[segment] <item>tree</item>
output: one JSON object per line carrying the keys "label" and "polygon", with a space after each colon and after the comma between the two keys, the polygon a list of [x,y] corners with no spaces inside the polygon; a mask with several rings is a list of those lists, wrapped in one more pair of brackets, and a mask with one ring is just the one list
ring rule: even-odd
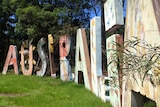
{"label": "tree", "polygon": [[17,9],[16,10],[16,16],[18,19],[18,23],[17,21],[15,31],[17,36],[18,35],[20,40],[33,38],[36,40],[43,36],[43,37],[50,33],[56,35],[56,37],[65,34],[73,35],[75,31],[78,27],[88,27],[89,23],[90,15],[89,10],[85,10],[90,8],[88,2],[85,2],[85,0],[80,1],[78,0],[40,0],[33,3],[30,1],[25,0],[19,1],[17,0],[16,4],[19,4]]}
{"label": "tree", "polygon": [[[55,38],[56,39],[57,39],[62,35],[67,35],[65,34],[72,36],[73,43],[71,49],[71,56],[73,60],[75,51],[74,45],[75,45],[76,30],[80,27],[89,27],[90,19],[90,7],[88,3],[84,0],[37,0],[37,3],[35,2],[24,0],[20,1],[17,0],[16,4],[18,8],[16,10],[16,16],[18,20],[16,24],[15,32],[16,32],[17,37],[21,40],[29,39],[33,38],[35,40],[33,41],[34,45],[36,45],[38,40],[42,37],[47,37],[48,34],[53,34]],[[55,43],[56,44],[55,48],[58,48],[59,44]],[[57,55],[58,57],[58,53],[54,53]],[[58,42],[58,40],[55,41]]]}
{"label": "tree", "polygon": [[13,43],[14,35],[15,37],[14,29],[14,25],[16,21],[17,20],[13,17],[14,13],[14,9],[11,5],[11,2],[7,0],[0,0],[0,12],[1,10],[0,17],[0,41],[1,39],[0,46],[0,68],[2,68],[3,64],[5,59],[4,59],[7,53],[8,49],[7,47],[8,47],[10,43]]}

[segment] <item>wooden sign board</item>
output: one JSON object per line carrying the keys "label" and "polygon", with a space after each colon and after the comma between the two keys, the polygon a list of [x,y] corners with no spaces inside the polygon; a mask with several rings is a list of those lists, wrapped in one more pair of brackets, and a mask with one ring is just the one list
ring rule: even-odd
{"label": "wooden sign board", "polygon": [[91,61],[91,72],[92,80],[92,84],[94,84],[94,87],[91,87],[94,89],[92,89],[96,96],[97,95],[98,97],[99,93],[98,95],[99,91],[98,91],[99,89],[98,76],[102,76],[102,57],[101,42],[101,18],[99,17],[93,17],[95,18],[91,19],[90,24],[90,45],[91,43],[90,47]]}
{"label": "wooden sign board", "polygon": [[105,31],[107,31],[111,32],[115,30],[121,26],[124,25],[123,12],[123,5],[122,0],[107,0],[104,4],[104,9],[105,25]]}

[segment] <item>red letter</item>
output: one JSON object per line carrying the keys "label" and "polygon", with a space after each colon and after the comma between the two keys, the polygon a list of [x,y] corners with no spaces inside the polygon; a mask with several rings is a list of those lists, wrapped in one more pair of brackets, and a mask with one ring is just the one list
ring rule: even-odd
{"label": "red letter", "polygon": [[12,45],[10,45],[9,49],[5,63],[3,69],[2,73],[5,74],[6,74],[6,73],[8,69],[9,64],[10,65],[13,65],[15,74],[19,74],[17,62],[17,50],[16,46]]}

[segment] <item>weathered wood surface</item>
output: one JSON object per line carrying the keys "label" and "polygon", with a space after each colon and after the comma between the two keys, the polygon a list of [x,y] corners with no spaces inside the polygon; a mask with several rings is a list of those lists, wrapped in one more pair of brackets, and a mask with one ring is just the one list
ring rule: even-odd
{"label": "weathered wood surface", "polygon": [[124,25],[123,12],[123,5],[122,0],[107,0],[104,5],[104,9],[105,25],[105,31],[112,32],[119,28],[123,25]]}
{"label": "weathered wood surface", "polygon": [[[125,28],[125,41],[128,40],[132,40],[134,35],[143,41],[144,41],[152,45],[152,46],[156,46],[160,45],[160,41],[159,43],[160,38],[159,27],[160,25],[158,15],[159,17],[159,13],[158,11],[160,6],[157,4],[159,4],[159,0],[128,0],[127,3],[126,25]],[[131,77],[130,76],[122,78],[125,80],[123,84],[123,103],[122,101],[123,106],[121,107],[131,107],[132,101],[131,95],[133,90],[134,91],[137,92],[144,96],[145,96],[150,99],[151,99],[156,102],[157,107],[160,107],[160,87],[158,84],[155,86],[154,87],[150,80],[146,77],[143,84],[145,85],[141,86],[142,80],[139,75],[140,74],[134,74],[134,78],[136,78],[136,81]],[[144,48],[141,48],[135,47],[138,51],[144,54],[146,52]]]}
{"label": "weathered wood surface", "polygon": [[48,43],[49,57],[50,67],[51,77],[56,78],[56,73],[54,61],[54,39],[52,35],[50,33],[48,36]]}
{"label": "weathered wood surface", "polygon": [[6,74],[8,69],[9,64],[10,65],[13,65],[15,74],[19,74],[18,65],[18,64],[17,60],[18,62],[17,57],[17,47],[14,45],[10,45],[9,48],[5,63],[3,69],[2,74]]}
{"label": "weathered wood surface", "polygon": [[77,30],[76,47],[75,63],[75,82],[78,83],[79,75],[78,77],[78,72],[83,72],[84,82],[86,88],[90,90],[91,90],[93,86],[92,87],[91,71],[90,58],[88,48],[87,40],[86,36],[85,29],[84,29],[81,28]]}
{"label": "weathered wood surface", "polygon": [[119,81],[123,78],[119,78],[121,77],[121,71],[119,71],[117,63],[114,62],[110,64],[110,62],[114,61],[112,60],[118,60],[114,58],[118,58],[119,57],[118,54],[114,53],[120,48],[116,45],[112,43],[117,43],[121,45],[123,45],[123,36],[119,34],[114,34],[107,38],[106,46],[107,48],[107,61],[108,65],[107,67],[108,75],[109,77],[114,79],[115,80],[111,80],[110,83],[110,87],[111,87],[109,92],[110,94],[110,101],[112,105],[112,106],[117,107],[121,107],[121,95],[122,97],[121,87],[122,87],[120,82]]}
{"label": "weathered wood surface", "polygon": [[[23,75],[32,75],[33,67],[33,46],[31,45],[29,46],[29,50],[25,49],[24,51],[24,47],[22,44],[21,48],[21,52],[20,50],[21,56],[21,62],[20,62]],[[25,56],[28,56],[27,62],[25,64],[26,58],[25,60]],[[28,63],[28,69],[25,67]]]}
{"label": "weathered wood surface", "polygon": [[41,65],[40,70],[36,71],[37,76],[44,76],[45,73],[47,68],[47,60],[46,53],[44,51],[43,47],[46,43],[46,39],[45,38],[41,38],[38,42],[37,47],[38,54],[41,60]]}
{"label": "weathered wood surface", "polygon": [[70,80],[72,80],[72,75],[71,66],[68,59],[66,58],[68,55],[70,51],[70,47],[71,41],[69,36],[65,35],[66,36],[61,36],[59,40],[59,47],[60,61],[60,76],[61,80],[65,81]]}
{"label": "weathered wood surface", "polygon": [[102,76],[102,53],[101,44],[102,46],[101,41],[101,18],[99,17],[95,17],[91,19],[90,22],[90,45],[91,43],[90,47],[90,51],[91,67],[91,73],[92,83],[94,87],[91,88],[93,89],[91,89],[95,95],[100,97],[99,94],[99,90],[100,86],[99,88],[98,76]]}

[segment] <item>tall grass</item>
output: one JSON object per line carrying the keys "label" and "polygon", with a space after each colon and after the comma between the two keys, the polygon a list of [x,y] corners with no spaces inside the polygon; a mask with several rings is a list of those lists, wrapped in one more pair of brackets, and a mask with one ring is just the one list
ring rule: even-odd
{"label": "tall grass", "polygon": [[103,102],[91,92],[88,90],[82,85],[75,84],[74,82],[63,82],[59,79],[54,79],[50,77],[46,77],[28,76],[9,74],[5,75],[0,74],[0,107],[111,107],[110,103],[105,103]]}

